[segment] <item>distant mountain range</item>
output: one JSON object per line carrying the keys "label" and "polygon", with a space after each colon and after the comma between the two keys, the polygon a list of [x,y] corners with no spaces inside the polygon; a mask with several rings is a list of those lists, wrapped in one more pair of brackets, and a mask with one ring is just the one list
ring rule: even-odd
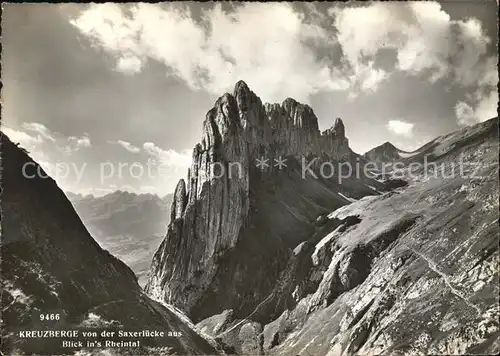
{"label": "distant mountain range", "polygon": [[102,247],[126,263],[135,273],[138,277],[140,285],[144,285],[154,252],[158,247],[166,232],[170,216],[170,208],[172,200],[172,194],[168,194],[162,198],[154,194],[137,194],[125,191],[117,191],[98,197],[67,192],[65,193],[90,233]]}

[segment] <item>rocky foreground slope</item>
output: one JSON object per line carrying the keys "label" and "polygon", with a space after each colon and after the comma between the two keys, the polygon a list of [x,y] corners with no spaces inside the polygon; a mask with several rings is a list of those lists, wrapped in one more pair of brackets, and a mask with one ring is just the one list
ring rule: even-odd
{"label": "rocky foreground slope", "polygon": [[419,355],[498,354],[500,347],[498,292],[499,238],[498,215],[499,191],[498,168],[498,118],[435,139],[406,159],[407,168],[396,171],[390,169],[379,176],[406,179],[409,185],[381,195],[367,196],[332,212],[323,226],[317,227],[314,234],[295,248],[286,275],[279,283],[291,285],[296,303],[270,323],[262,323],[250,316],[238,319],[230,309],[202,321],[197,326],[206,333],[214,336],[235,352],[245,354],[305,355]]}
{"label": "rocky foreground slope", "polygon": [[403,179],[410,184],[381,195],[367,196],[333,211],[322,226],[316,228],[313,234],[295,247],[287,268],[278,284],[289,286],[282,293],[290,293],[296,302],[271,322],[264,322],[258,317],[258,309],[241,319],[230,309],[201,321],[197,326],[204,332],[215,337],[231,351],[243,354],[309,355],[423,355],[496,354],[500,351],[499,310],[498,302],[499,284],[499,241],[498,118],[484,123],[435,139],[405,159],[406,168],[397,171],[388,166],[378,175],[383,179]]}
{"label": "rocky foreground slope", "polygon": [[[309,266],[301,283],[297,283],[297,307],[287,310],[273,322],[262,326],[260,350],[274,354],[347,355],[495,354],[499,352],[499,249],[498,205],[499,201],[498,156],[498,118],[436,139],[406,160],[407,169],[388,173],[407,180],[410,186],[379,196],[369,196],[338,209],[328,216],[331,226],[303,244],[296,258]],[[232,339],[227,332],[219,337]],[[427,166],[422,164],[424,159],[430,162]]]}
{"label": "rocky foreground slope", "polygon": [[170,208],[172,201],[172,193],[162,198],[153,194],[137,194],[125,191],[116,191],[105,195],[97,197],[90,195],[84,196],[77,194],[65,193],[73,205],[80,218],[90,233],[100,246],[127,264],[137,276],[140,285],[144,286],[146,282],[153,255],[163,239],[170,217]]}
{"label": "rocky foreground slope", "polygon": [[[367,160],[351,152],[340,120],[329,130],[320,134],[313,110],[288,98],[280,105],[262,104],[243,82],[238,82],[233,93],[224,95],[207,115],[202,142],[195,147],[187,182],[181,180],[175,191],[170,228],[154,258],[146,291],[154,298],[172,303],[186,312],[203,332],[217,339],[228,353],[245,354],[316,355],[433,354],[498,353],[498,161],[498,118],[437,139],[405,157],[399,156],[407,168],[396,171],[386,164],[383,171],[358,175],[356,170],[339,184],[340,171],[330,176],[324,171],[324,162],[358,162],[362,168]],[[215,167],[229,168],[231,162],[242,162],[243,174],[230,177],[211,170]],[[312,169],[317,176],[303,175],[303,161],[318,158]],[[273,158],[286,156],[287,168],[273,167]],[[269,158],[270,167],[255,167],[255,160]],[[396,157],[385,157],[383,161],[392,162]]]}
{"label": "rocky foreground slope", "polygon": [[[152,300],[143,293],[133,272],[122,262],[100,247],[87,231],[69,201],[52,178],[43,179],[37,173],[38,168],[44,177],[45,172],[20,148],[15,145],[2,133],[1,140],[2,220],[1,265],[2,277],[1,286],[2,318],[1,322],[2,354],[35,354],[42,355],[69,354],[79,350],[81,355],[86,354],[85,347],[62,347],[62,341],[69,338],[24,338],[19,332],[29,330],[80,330],[80,335],[85,330],[124,330],[129,331],[152,330],[182,333],[181,337],[140,338],[140,348],[107,349],[106,354],[168,354],[174,352],[182,354],[212,354],[217,351],[203,338],[194,331],[191,324],[178,312]],[[41,320],[40,315],[59,315],[58,320]],[[110,340],[123,341],[138,339],[117,338]],[[74,341],[89,339],[81,338],[68,339]],[[90,338],[95,341],[101,338]]]}

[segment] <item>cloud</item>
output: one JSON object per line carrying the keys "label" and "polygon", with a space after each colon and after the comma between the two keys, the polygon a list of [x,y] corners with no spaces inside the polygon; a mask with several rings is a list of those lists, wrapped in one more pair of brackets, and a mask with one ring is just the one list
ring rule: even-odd
{"label": "cloud", "polygon": [[497,110],[498,100],[498,92],[496,88],[487,93],[480,93],[476,98],[476,104],[474,108],[466,102],[460,100],[455,106],[455,113],[458,123],[462,126],[473,125],[487,120],[497,116],[498,114]]}
{"label": "cloud", "polygon": [[95,196],[96,197],[101,197],[111,193],[115,190],[114,189],[108,188],[92,188],[85,191],[86,194],[91,194]]}
{"label": "cloud", "polygon": [[[167,74],[179,78],[194,90],[204,90],[217,96],[232,89],[235,82],[242,79],[266,101],[276,102],[290,96],[307,103],[312,94],[321,92],[346,91],[352,100],[362,93],[373,93],[391,78],[392,73],[399,72],[421,77],[433,83],[444,80],[472,93],[472,99],[466,102],[481,120],[495,110],[491,82],[497,80],[496,58],[488,57],[488,48],[491,42],[477,19],[454,20],[435,2],[374,2],[357,6],[334,5],[326,12],[321,13],[316,6],[304,5],[305,11],[286,3],[242,3],[225,10],[218,4],[209,9],[201,10],[200,19],[195,20],[188,5],[180,4],[138,4],[127,6],[109,3],[90,6],[69,22],[98,47],[115,57],[115,69],[129,75],[139,73],[150,59],[165,64]],[[382,53],[394,54],[391,64],[389,59],[382,60]]]}
{"label": "cloud", "polygon": [[[437,2],[421,2],[400,3],[378,2],[362,7],[333,8],[329,13],[335,18],[334,25],[338,32],[337,37],[345,59],[360,77],[363,72],[368,73],[366,66],[371,64],[383,50],[390,49],[396,53],[395,69],[411,75],[425,76],[431,83],[446,79],[463,89],[472,90],[470,102],[458,101],[455,107],[458,123],[464,125],[476,123],[496,116],[498,92],[496,88],[498,80],[497,58],[488,55],[488,46],[492,41],[484,32],[481,24],[475,17],[464,20],[452,20]],[[366,79],[366,83],[374,82],[375,87],[388,78],[387,74]]]}
{"label": "cloud", "polygon": [[427,74],[432,82],[449,76],[459,85],[470,85],[477,84],[483,68],[483,59],[487,52],[487,47],[491,40],[484,33],[480,22],[472,17],[465,21],[459,20],[452,20],[438,2],[412,2],[404,3],[374,2],[367,6],[357,7],[334,8],[329,12],[335,18],[334,25],[338,32],[337,37],[347,62],[354,68],[360,68],[374,60],[381,50],[391,49],[397,53],[396,69],[415,75]]}
{"label": "cloud", "polygon": [[[31,123],[23,123],[21,127],[25,130],[35,132],[36,136],[30,134],[24,131],[12,129],[3,125],[2,130],[12,141],[20,143],[25,148],[33,149],[38,145],[36,152],[33,152],[33,156],[37,159],[47,162],[48,158],[44,152],[45,151],[51,151],[52,148],[68,154],[75,152],[83,148],[88,148],[92,147],[91,141],[87,134],[80,136],[72,136],[66,137],[59,134],[55,134],[44,125],[39,123],[29,122]],[[39,146],[44,143],[46,145]]]}
{"label": "cloud", "polygon": [[473,124],[476,122],[473,108],[468,104],[462,101],[459,101],[455,106],[455,113],[459,124],[464,126]]}
{"label": "cloud", "polygon": [[88,148],[92,147],[92,145],[89,137],[86,134],[82,136],[71,136],[67,138],[67,143],[64,147],[60,147],[58,148],[67,154],[69,154],[78,151],[82,148]]}
{"label": "cloud", "polygon": [[[14,143],[18,142],[23,147],[29,150],[29,155],[43,168],[46,173],[55,178],[62,178],[62,176],[58,173],[61,168],[60,162],[56,159],[54,154],[58,151],[68,154],[76,151],[83,147],[91,147],[90,139],[86,136],[76,137],[65,137],[60,135],[54,136],[50,130],[42,124],[34,123],[26,123],[21,126],[26,130],[36,132],[36,137],[24,131],[12,129],[3,125],[2,130]],[[68,184],[63,179],[59,179],[57,183],[64,184]]]}
{"label": "cloud", "polygon": [[232,89],[237,80],[243,79],[266,101],[281,101],[289,95],[306,102],[311,94],[321,91],[346,90],[350,85],[348,76],[332,66],[332,62],[317,58],[315,47],[320,46],[332,48],[332,36],[319,25],[307,22],[303,14],[296,12],[290,4],[278,3],[246,3],[236,6],[230,11],[224,11],[220,4],[202,12],[201,21],[195,21],[188,7],[177,4],[136,4],[126,11],[124,6],[109,3],[102,5],[92,5],[77,18],[69,21],[95,44],[117,57],[117,70],[123,70],[128,73],[138,71],[149,58],[165,64],[168,73],[182,79],[194,90],[202,89],[217,95]]}
{"label": "cloud", "polygon": [[480,122],[485,121],[494,117],[498,117],[498,91],[495,87],[495,89],[490,91],[488,94],[484,94],[479,97],[475,110],[476,120]]}
{"label": "cloud", "polygon": [[126,55],[124,56],[119,58],[117,62],[116,69],[118,71],[126,74],[131,75],[138,73],[141,71],[143,65],[143,61],[135,56]]}
{"label": "cloud", "polygon": [[[351,98],[362,92],[373,92],[390,77],[390,72],[375,65],[381,50],[393,50],[397,55],[394,69],[413,75],[425,75],[432,82],[448,77],[461,85],[476,85],[483,71],[484,59],[490,40],[484,33],[480,22],[472,17],[466,20],[452,20],[438,2],[413,2],[403,3],[375,2],[362,6],[334,6],[326,13],[320,13],[316,7],[306,6],[307,13],[297,11],[292,5],[284,3],[245,3],[224,11],[219,4],[210,9],[201,11],[201,20],[194,20],[189,8],[183,4],[138,4],[127,7],[110,3],[91,6],[69,22],[96,45],[116,57],[116,69],[130,75],[139,72],[147,59],[153,59],[167,66],[167,73],[183,80],[193,89],[202,89],[217,95],[232,89],[236,80],[243,79],[266,101],[280,101],[289,96],[307,102],[311,94],[324,91],[349,90]],[[338,65],[333,65],[335,57],[340,50],[343,56]],[[324,58],[318,55],[318,48],[329,54]]]}
{"label": "cloud", "polygon": [[479,82],[479,86],[476,91],[469,95],[467,95],[467,101],[459,101],[455,106],[455,112],[458,124],[464,126],[471,125],[488,120],[498,115],[498,90],[497,86],[498,80],[497,57],[490,57],[484,64]]}
{"label": "cloud", "polygon": [[390,120],[387,124],[387,129],[391,132],[397,135],[400,135],[406,137],[411,137],[413,133],[414,124],[399,120]]}
{"label": "cloud", "polygon": [[113,144],[117,144],[119,145],[128,151],[132,153],[138,153],[140,150],[140,148],[133,145],[129,142],[121,140],[116,140],[118,141],[108,141],[108,143]]}
{"label": "cloud", "polygon": [[88,148],[91,147],[91,143],[90,139],[86,136],[76,137],[73,136],[68,138],[69,141],[74,142],[77,147],[84,147]]}
{"label": "cloud", "polygon": [[374,68],[374,63],[375,62],[371,61],[366,64],[360,64],[358,63],[354,65],[354,74],[351,74],[350,79],[353,89],[349,93],[349,98],[352,99],[356,98],[361,92],[374,92],[377,90],[381,83],[388,79],[388,77],[391,75],[382,69],[378,68]]}
{"label": "cloud", "polygon": [[[28,131],[37,132],[37,137],[33,136],[23,131],[14,130],[9,128],[4,128],[2,129],[12,140],[17,141],[23,145],[26,145],[32,148],[34,144],[49,143],[50,145],[44,148],[54,147],[58,150],[68,154],[75,152],[82,148],[88,148],[92,147],[90,139],[87,134],[80,136],[73,136],[65,137],[61,135],[56,135],[44,125],[39,123],[31,122],[22,124],[23,129]],[[40,154],[44,154],[40,148],[35,155],[35,157],[40,157]],[[47,156],[42,160],[46,160]]]}
{"label": "cloud", "polygon": [[158,194],[159,192],[158,188],[154,186],[147,185],[145,186],[141,186],[139,187],[139,191],[143,193]]}
{"label": "cloud", "polygon": [[190,167],[192,159],[191,152],[187,150],[180,153],[176,151],[172,150],[164,150],[151,142],[147,142],[143,144],[144,150],[153,157],[158,160],[158,163],[163,165],[170,166],[178,168],[186,168]]}
{"label": "cloud", "polygon": [[54,142],[56,141],[51,131],[44,125],[39,123],[31,122],[29,123],[23,123],[22,126],[25,130],[36,132],[44,139]]}

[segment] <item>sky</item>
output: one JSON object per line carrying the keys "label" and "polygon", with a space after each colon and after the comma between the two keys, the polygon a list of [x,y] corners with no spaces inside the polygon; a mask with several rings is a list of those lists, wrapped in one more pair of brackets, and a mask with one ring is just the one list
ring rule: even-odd
{"label": "sky", "polygon": [[2,131],[26,148],[63,189],[79,193],[101,195],[117,189],[164,195],[172,192],[179,178],[184,178],[191,161],[192,148],[201,138],[201,127],[206,113],[223,93],[232,91],[236,82],[242,79],[265,102],[280,102],[289,97],[310,105],[318,118],[321,131],[329,128],[338,116],[343,119],[351,148],[360,154],[388,140],[402,150],[412,151],[437,136],[496,116],[498,94],[496,1],[457,0],[444,2],[298,3],[200,3],[194,2],[147,4],[3,4],[2,63]]}

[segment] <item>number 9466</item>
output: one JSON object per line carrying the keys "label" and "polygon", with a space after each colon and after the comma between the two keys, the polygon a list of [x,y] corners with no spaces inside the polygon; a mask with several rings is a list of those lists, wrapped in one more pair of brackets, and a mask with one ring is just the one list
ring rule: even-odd
{"label": "number 9466", "polygon": [[43,321],[49,321],[60,320],[60,314],[56,313],[53,313],[49,314],[40,314],[40,320]]}

